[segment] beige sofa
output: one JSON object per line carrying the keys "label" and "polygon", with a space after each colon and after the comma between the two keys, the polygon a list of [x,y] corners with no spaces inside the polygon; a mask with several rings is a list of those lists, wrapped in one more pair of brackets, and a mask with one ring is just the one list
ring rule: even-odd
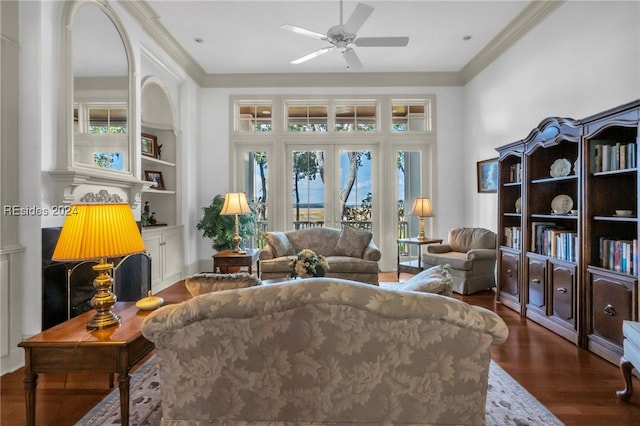
{"label": "beige sofa", "polygon": [[460,294],[470,294],[495,287],[496,241],[496,234],[488,229],[480,228],[454,228],[449,231],[448,242],[444,244],[433,244],[427,246],[427,252],[422,254],[422,266],[426,269],[438,265],[448,264],[453,281],[453,291]]}
{"label": "beige sofa", "polygon": [[505,323],[494,313],[449,297],[412,291],[392,290],[339,279],[311,278],[204,294],[178,305],[169,305],[152,312],[143,323],[142,334],[156,346],[162,401],[162,424],[166,426],[217,424],[430,424],[483,425],[484,421],[491,347],[506,340],[509,333]]}
{"label": "beige sofa", "polygon": [[325,271],[325,276],[345,279],[377,285],[379,268],[378,263],[381,257],[381,252],[372,240],[372,234],[368,231],[364,231],[343,225],[341,229],[319,227],[283,232],[269,232],[264,234],[267,244],[259,254],[259,261],[260,279],[265,280],[291,277],[291,271],[289,259],[304,249],[310,249],[326,258],[329,265],[329,270]]}

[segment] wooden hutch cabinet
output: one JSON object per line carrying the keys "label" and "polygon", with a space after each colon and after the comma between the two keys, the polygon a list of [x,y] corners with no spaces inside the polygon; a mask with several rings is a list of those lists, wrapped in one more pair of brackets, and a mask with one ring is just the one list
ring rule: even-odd
{"label": "wooden hutch cabinet", "polygon": [[[572,342],[616,364],[622,352],[622,320],[638,318],[638,178],[638,129],[640,121],[640,100],[579,120],[553,117],[545,119],[524,139],[499,148],[498,233],[500,242],[497,279],[497,299],[505,305]],[[513,179],[515,167],[520,169],[518,182]],[[517,244],[513,245],[513,235],[518,233]]]}

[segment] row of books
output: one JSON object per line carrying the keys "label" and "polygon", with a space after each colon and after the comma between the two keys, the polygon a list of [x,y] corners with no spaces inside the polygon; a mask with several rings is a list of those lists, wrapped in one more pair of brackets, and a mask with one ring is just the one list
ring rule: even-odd
{"label": "row of books", "polygon": [[556,258],[572,262],[576,262],[578,253],[578,236],[575,231],[563,229],[557,229],[556,224],[549,222],[533,222],[531,228],[532,232],[531,241],[531,251],[537,253],[547,256]]}
{"label": "row of books", "polygon": [[509,182],[521,182],[522,178],[522,167],[521,163],[516,163],[512,165],[511,165],[509,169]]}
{"label": "row of books", "polygon": [[604,143],[596,143],[593,153],[594,157],[592,160],[592,172],[602,172],[620,170],[631,168],[635,168],[637,165],[636,143],[630,143],[625,144],[619,143],[612,144]]}
{"label": "row of books", "polygon": [[632,240],[620,240],[601,237],[599,241],[600,249],[600,257],[601,267],[607,269],[634,275],[638,274],[638,242],[636,239]]}
{"label": "row of books", "polygon": [[521,247],[521,228],[517,226],[510,227],[504,227],[504,245],[519,250]]}

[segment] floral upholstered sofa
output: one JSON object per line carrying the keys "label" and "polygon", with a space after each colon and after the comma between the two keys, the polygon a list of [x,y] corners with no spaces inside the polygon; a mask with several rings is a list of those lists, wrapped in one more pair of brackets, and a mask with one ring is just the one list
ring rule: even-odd
{"label": "floral upholstered sofa", "polygon": [[360,230],[345,225],[340,229],[321,227],[316,227],[284,232],[268,232],[264,234],[267,245],[259,252],[260,272],[260,279],[265,280],[291,277],[292,269],[289,263],[290,257],[295,255],[304,249],[309,249],[326,258],[329,268],[325,273],[325,277],[334,277],[377,285],[379,268],[378,263],[381,257],[381,252],[373,241],[371,232]]}
{"label": "floral upholstered sofa", "polygon": [[143,323],[142,334],[156,346],[162,401],[162,425],[169,426],[216,424],[234,425],[293,424],[484,424],[491,346],[506,341],[509,332],[505,324],[495,313],[450,297],[413,291],[391,290],[341,279],[310,278],[202,294],[180,304],[165,306],[151,313]]}

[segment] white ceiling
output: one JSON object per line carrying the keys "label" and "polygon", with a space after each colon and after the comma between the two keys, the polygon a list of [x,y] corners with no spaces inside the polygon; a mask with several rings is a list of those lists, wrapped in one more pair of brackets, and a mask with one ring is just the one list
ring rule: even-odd
{"label": "white ceiling", "polygon": [[[158,16],[159,21],[183,49],[209,74],[280,73],[342,73],[348,70],[339,52],[333,51],[299,65],[292,65],[291,61],[313,51],[329,45],[329,43],[280,29],[286,23],[323,33],[340,22],[340,0],[287,0],[283,1],[249,0],[224,1],[218,0],[181,1],[147,0],[147,4]],[[358,37],[393,36],[410,36],[408,47],[390,47],[384,48],[356,47],[357,54],[364,66],[363,72],[458,72],[466,65],[521,13],[529,5],[530,1],[483,1],[479,0],[453,1],[390,1],[362,0],[376,9],[358,32]],[[358,1],[345,1],[343,21],[347,21]],[[469,34],[472,38],[466,42],[463,38]],[[203,39],[203,43],[196,43],[195,38]]]}

